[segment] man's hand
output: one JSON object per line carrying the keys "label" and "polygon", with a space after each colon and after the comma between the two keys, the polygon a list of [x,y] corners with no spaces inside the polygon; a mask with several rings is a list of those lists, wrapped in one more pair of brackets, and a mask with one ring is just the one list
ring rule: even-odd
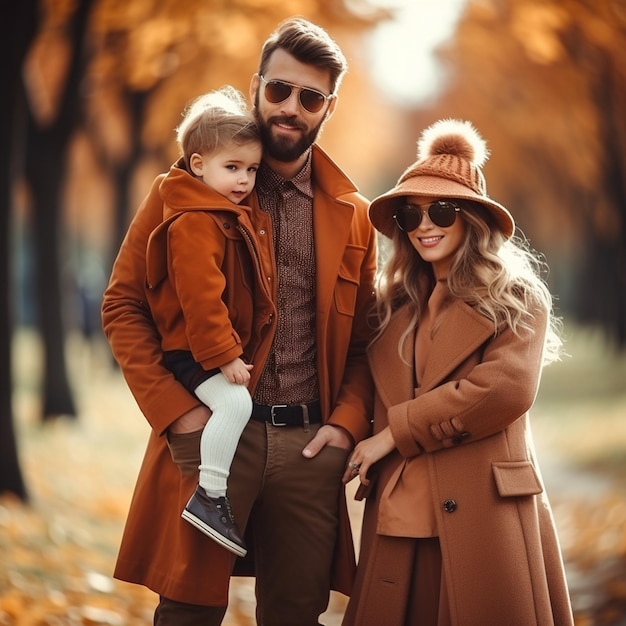
{"label": "man's hand", "polygon": [[203,429],[211,415],[211,411],[204,405],[199,405],[188,411],[175,420],[168,428],[169,432],[181,434],[197,431]]}
{"label": "man's hand", "polygon": [[304,449],[302,453],[306,458],[311,458],[317,455],[321,449],[328,445],[344,449],[349,450],[354,446],[351,437],[343,428],[334,426],[328,424],[321,427],[313,438]]}

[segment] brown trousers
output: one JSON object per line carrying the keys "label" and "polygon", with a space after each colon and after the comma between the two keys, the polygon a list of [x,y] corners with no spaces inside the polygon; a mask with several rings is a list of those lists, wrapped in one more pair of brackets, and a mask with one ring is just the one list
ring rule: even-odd
{"label": "brown trousers", "polygon": [[[260,422],[250,421],[243,433],[231,469],[228,492],[236,521],[241,529],[251,533],[252,545],[248,546],[254,555],[257,602],[256,617],[258,626],[317,626],[319,615],[327,609],[330,592],[330,578],[338,521],[338,502],[348,451],[327,446],[313,459],[302,457],[302,450],[319,429],[320,425],[311,425],[307,431],[297,426],[277,427]],[[178,603],[162,597],[155,614],[155,626],[219,626],[224,616],[219,607],[200,607]]]}
{"label": "brown trousers", "polygon": [[181,603],[161,597],[154,615],[154,626],[212,626],[221,624],[228,607],[210,607]]}

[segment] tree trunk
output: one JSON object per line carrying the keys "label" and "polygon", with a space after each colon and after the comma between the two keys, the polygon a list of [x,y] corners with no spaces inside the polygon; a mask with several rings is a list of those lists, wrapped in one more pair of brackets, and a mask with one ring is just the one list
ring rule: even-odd
{"label": "tree trunk", "polygon": [[146,116],[146,108],[151,92],[147,91],[128,91],[125,95],[125,100],[130,121],[130,134],[129,138],[130,146],[127,157],[122,161],[114,163],[112,170],[117,198],[114,217],[113,241],[110,249],[108,270],[110,271],[120,246],[128,228],[131,217],[129,207],[131,192],[131,184],[135,170],[141,158],[143,147],[141,141],[141,133],[142,125]]}
{"label": "tree trunk", "polygon": [[611,342],[621,350],[626,350],[626,160],[624,156],[624,148],[626,137],[624,84],[618,65],[623,62],[600,48],[587,44],[586,52],[594,71],[590,72],[591,80],[591,91],[598,114],[600,144],[603,148],[601,178],[603,193],[616,216],[616,222],[599,233],[589,228],[588,252],[580,297],[579,308],[585,321],[600,324]]}
{"label": "tree trunk", "polygon": [[[55,158],[55,152],[62,143],[55,138],[52,133],[39,130],[31,133],[28,146],[27,169],[32,194],[34,222],[34,246],[36,257],[36,290],[38,302],[38,322],[44,348],[44,359],[42,379],[42,418],[47,419],[59,416],[75,417],[76,412],[67,374],[64,346],[65,342],[65,330],[63,320],[63,294],[60,264],[59,246],[61,239],[61,212],[60,200],[61,186],[65,176],[66,165],[64,156]],[[65,145],[57,154],[65,155]]]}
{"label": "tree trunk", "polygon": [[81,0],[67,27],[71,48],[70,64],[58,112],[54,120],[47,126],[40,126],[31,112],[29,119],[25,174],[32,194],[34,221],[34,238],[37,257],[37,286],[39,321],[44,350],[42,417],[46,419],[62,415],[76,417],[76,412],[67,374],[65,351],[65,330],[63,320],[63,291],[60,261],[62,198],[67,166],[68,146],[74,131],[80,122],[80,83],[83,76],[84,58],[84,39],[91,7],[93,0]]}
{"label": "tree trunk", "polygon": [[0,90],[4,95],[0,100],[0,145],[4,147],[0,152],[0,235],[2,244],[0,248],[0,493],[12,493],[22,500],[27,500],[27,492],[20,467],[15,435],[12,401],[11,345],[12,341],[12,295],[10,275],[11,259],[10,231],[12,167],[16,151],[15,146],[20,140],[17,130],[19,126],[17,116],[23,60],[36,31],[36,0],[25,0],[17,3],[2,3],[0,10],[0,53],[4,61],[0,70]]}

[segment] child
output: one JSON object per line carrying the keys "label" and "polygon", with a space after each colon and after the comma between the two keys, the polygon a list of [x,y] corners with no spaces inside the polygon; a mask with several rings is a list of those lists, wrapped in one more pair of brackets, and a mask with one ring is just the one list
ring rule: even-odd
{"label": "child", "polygon": [[154,249],[166,237],[167,259],[167,281],[150,280],[152,264],[148,263],[148,277],[154,299],[150,304],[160,334],[166,366],[212,410],[212,415],[203,431],[200,444],[199,484],[182,513],[182,517],[208,536],[238,556],[246,555],[246,548],[233,517],[226,491],[227,479],[238,441],[252,411],[252,400],[246,387],[253,366],[242,359],[251,328],[235,327],[236,312],[227,308],[226,297],[229,287],[229,277],[225,272],[242,271],[227,251],[226,237],[232,238],[228,228],[231,222],[239,230],[232,234],[241,238],[240,230],[252,231],[246,216],[250,208],[237,206],[252,192],[262,153],[258,130],[242,95],[233,88],[227,86],[199,97],[190,105],[177,131],[177,138],[183,154],[184,167],[174,166],[161,183],[160,190],[164,203],[164,222],[151,236],[148,245],[148,260]]}
{"label": "child", "polygon": [[418,143],[418,161],[407,169],[394,188],[373,201],[369,210],[373,226],[391,240],[391,250],[381,269],[377,289],[378,333],[368,352],[375,388],[374,435],[356,445],[344,477],[344,483],[358,475],[367,496],[357,577],[344,622],[344,626],[487,624],[526,626],[533,624],[574,624],[554,524],[534,453],[528,413],[536,394],[543,365],[558,357],[560,342],[552,312],[552,298],[538,271],[540,264],[521,237],[514,237],[515,222],[507,209],[488,197],[481,167],[487,156],[486,144],[470,123],[445,119],[425,130]]}

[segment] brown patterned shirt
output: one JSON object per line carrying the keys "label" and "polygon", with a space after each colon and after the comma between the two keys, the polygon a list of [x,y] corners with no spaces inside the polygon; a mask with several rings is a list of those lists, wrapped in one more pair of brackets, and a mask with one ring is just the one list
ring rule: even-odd
{"label": "brown patterned shirt", "polygon": [[255,393],[255,401],[261,404],[296,404],[313,401],[319,398],[316,359],[315,305],[316,301],[316,271],[313,232],[313,197],[311,155],[306,164],[295,177],[289,180],[283,178],[262,163],[258,171],[256,189],[261,209],[267,212],[271,218],[277,273],[277,328],[272,348]]}

